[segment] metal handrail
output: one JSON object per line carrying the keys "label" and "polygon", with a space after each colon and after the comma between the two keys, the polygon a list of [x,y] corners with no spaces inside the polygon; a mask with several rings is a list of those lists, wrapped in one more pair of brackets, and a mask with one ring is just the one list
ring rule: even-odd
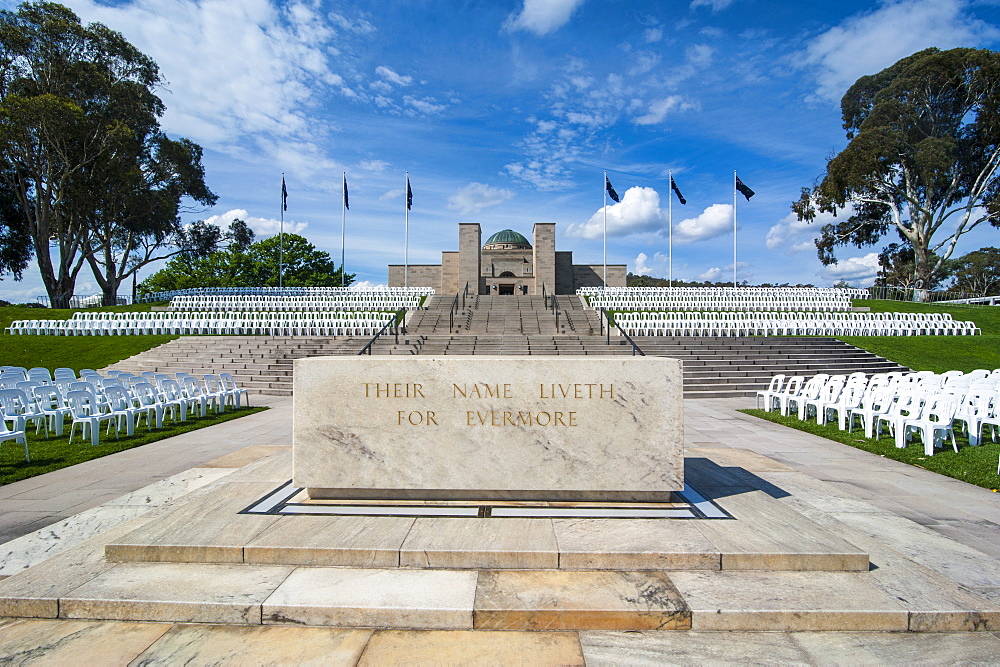
{"label": "metal handrail", "polygon": [[399,343],[400,324],[402,324],[403,331],[405,335],[405,318],[406,308],[403,308],[396,312],[394,317],[386,323],[358,353],[358,355],[366,354],[371,355],[372,346],[379,337],[390,327],[394,327],[395,343]]}
{"label": "metal handrail", "polygon": [[632,346],[632,356],[636,356],[637,351],[640,356],[646,356],[644,352],[638,346],[634,341],[619,325],[616,320],[612,320],[607,309],[601,307],[601,312],[603,317],[602,322],[602,329],[603,327],[603,319],[607,319],[608,323],[607,332],[607,344],[610,345],[610,337],[611,325],[614,324],[614,325]]}

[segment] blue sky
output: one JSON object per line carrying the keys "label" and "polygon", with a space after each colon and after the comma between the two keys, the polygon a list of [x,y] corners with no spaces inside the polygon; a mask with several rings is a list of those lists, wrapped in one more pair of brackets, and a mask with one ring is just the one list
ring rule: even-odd
{"label": "blue sky", "polygon": [[[410,262],[439,263],[441,250],[457,250],[457,222],[481,222],[485,236],[509,227],[529,236],[534,222],[557,222],[557,249],[572,250],[577,263],[602,262],[604,169],[623,201],[608,211],[608,262],[627,263],[631,271],[666,277],[668,171],[672,172],[688,203],[674,202],[674,278],[730,280],[733,260],[732,170],[757,193],[750,203],[739,199],[739,277],[753,282],[872,283],[878,248],[843,248],[837,266],[822,267],[812,244],[818,227],[795,222],[788,205],[821,174],[827,157],[845,145],[838,100],[854,81],[924,47],[1000,47],[1000,1],[898,0],[884,2],[744,0],[534,0],[353,2],[246,0],[141,0],[110,2],[67,0],[83,20],[109,24],[158,62],[167,83],[159,93],[168,107],[161,124],[173,136],[184,136],[204,146],[208,183],[220,198],[216,207],[186,217],[228,223],[235,215],[246,219],[260,236],[277,232],[282,171],[290,191],[285,231],[297,231],[339,260],[341,252],[341,177],[347,171],[351,208],[347,215],[347,270],[374,284],[386,282],[386,265],[403,261],[404,172],[409,171],[414,197],[410,220]],[[0,297],[21,302],[45,293],[33,266],[22,283],[0,282]],[[996,229],[981,229],[967,236],[957,252],[1000,243]],[[76,294],[95,293],[96,281],[82,270]]]}

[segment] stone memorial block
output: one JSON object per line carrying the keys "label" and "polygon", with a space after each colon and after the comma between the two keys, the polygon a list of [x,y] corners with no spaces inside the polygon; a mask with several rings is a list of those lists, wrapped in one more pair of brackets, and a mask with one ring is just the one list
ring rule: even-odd
{"label": "stone memorial block", "polygon": [[682,374],[680,360],[659,357],[583,356],[565,357],[449,356],[409,357],[311,357],[295,361],[294,388],[293,482],[317,499],[402,499],[667,501],[670,492],[683,490]]}

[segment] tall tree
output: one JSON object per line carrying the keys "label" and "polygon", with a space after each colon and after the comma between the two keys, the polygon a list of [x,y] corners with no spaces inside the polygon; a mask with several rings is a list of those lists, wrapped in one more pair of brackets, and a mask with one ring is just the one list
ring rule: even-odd
{"label": "tall tree", "polygon": [[953,261],[957,289],[964,292],[978,294],[983,296],[1000,294],[1000,249],[993,247],[985,247],[969,253]]}
{"label": "tall tree", "polygon": [[[916,287],[915,270],[915,254],[912,248],[907,244],[891,243],[878,256],[880,268],[874,283],[876,287],[901,287],[905,289],[910,289]],[[950,262],[939,263],[936,256],[931,255],[932,264],[937,267],[921,289],[933,290],[939,288],[950,276],[952,270]]]}
{"label": "tall tree", "polygon": [[200,150],[189,154],[189,165],[179,164],[183,176],[160,178],[161,157],[180,152],[166,145],[157,125],[165,107],[153,91],[161,81],[157,65],[116,32],[96,23],[84,26],[70,9],[50,1],[21,4],[17,11],[0,11],[0,171],[0,176],[17,199],[52,306],[65,307],[72,295],[78,273],[89,257],[103,285],[119,282],[137,262],[130,245],[163,245],[176,237],[177,222],[167,195],[192,196],[205,204],[214,198],[203,183],[178,188],[178,182],[200,170]]}
{"label": "tall tree", "polygon": [[985,222],[1000,227],[1000,53],[963,48],[944,51],[928,49],[909,56],[881,72],[860,78],[842,98],[841,108],[849,145],[828,161],[825,175],[817,186],[804,189],[792,208],[800,220],[813,220],[818,212],[851,211],[846,221],[824,225],[816,243],[820,260],[828,265],[836,262],[835,249],[841,245],[870,246],[894,229],[913,252],[913,280],[917,288],[929,289],[934,275],[951,256],[960,237]]}
{"label": "tall tree", "polygon": [[113,169],[106,170],[97,184],[91,186],[93,215],[85,254],[104,295],[104,305],[114,305],[120,284],[144,265],[182,253],[204,255],[214,250],[223,235],[217,226],[197,223],[183,227],[179,216],[181,200],[186,197],[205,205],[212,205],[217,198],[205,185],[200,146],[185,139],[174,141],[156,131],[132,151],[113,160]]}

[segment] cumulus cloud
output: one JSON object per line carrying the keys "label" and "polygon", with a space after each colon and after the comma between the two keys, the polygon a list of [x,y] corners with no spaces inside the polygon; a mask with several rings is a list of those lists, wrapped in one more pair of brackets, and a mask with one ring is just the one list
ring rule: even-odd
{"label": "cumulus cloud", "polygon": [[386,288],[385,283],[379,283],[377,284],[366,280],[364,281],[359,281],[351,284],[347,289],[354,291],[364,291],[381,290]]}
{"label": "cumulus cloud", "polygon": [[667,276],[669,273],[669,255],[659,252],[655,252],[651,259],[646,253],[640,252],[633,262],[632,273],[639,275],[662,276]]}
{"label": "cumulus cloud", "polygon": [[674,225],[673,242],[680,245],[709,239],[724,235],[732,232],[732,204],[714,204],[706,208],[698,217],[685,219]]}
{"label": "cumulus cloud", "polygon": [[854,282],[860,282],[873,281],[879,269],[878,253],[872,252],[863,256],[845,259],[824,268],[817,274],[821,277],[832,282],[836,282],[842,280]]}
{"label": "cumulus cloud", "polygon": [[487,208],[499,205],[515,196],[514,192],[508,189],[492,187],[486,184],[476,182],[472,182],[455,193],[448,198],[447,208],[458,211],[463,215],[474,215]]}
{"label": "cumulus cloud", "polygon": [[815,69],[818,87],[814,94],[817,98],[836,102],[859,77],[880,71],[906,56],[932,46],[944,49],[976,45],[1000,37],[998,28],[968,15],[963,9],[967,3],[960,0],[898,0],[884,3],[876,10],[856,15],[816,37],[803,53],[797,55],[795,59],[803,65]]}
{"label": "cumulus cloud", "polygon": [[[271,218],[263,218],[249,215],[246,209],[233,209],[224,213],[206,218],[205,222],[227,230],[232,221],[237,218],[243,221],[259,236],[274,236],[282,229],[280,220]],[[302,234],[308,226],[308,223],[285,220],[283,228],[285,233]]]}
{"label": "cumulus cloud", "polygon": [[669,113],[690,110],[697,106],[680,95],[671,95],[664,98],[654,100],[649,103],[645,114],[636,118],[634,122],[639,125],[652,125],[662,123]]}
{"label": "cumulus cloud", "polygon": [[765,244],[768,249],[773,250],[783,249],[786,254],[791,255],[797,254],[807,250],[815,250],[815,241],[819,236],[820,230],[824,225],[843,221],[853,215],[853,207],[848,207],[839,211],[837,215],[826,212],[818,212],[814,221],[800,221],[792,211],[769,229],[765,237]]}
{"label": "cumulus cloud", "polygon": [[522,30],[531,32],[539,36],[543,36],[558,29],[568,22],[573,13],[584,0],[525,0],[520,13],[512,13],[504,23],[504,27],[509,31]]}
{"label": "cumulus cloud", "polygon": [[566,236],[577,238],[600,238],[604,235],[605,209],[607,213],[607,235],[614,237],[659,230],[666,226],[667,212],[661,209],[659,195],[654,189],[647,187],[632,187],[625,192],[620,202],[600,209],[586,222],[567,225]]}
{"label": "cumulus cloud", "polygon": [[[694,277],[696,281],[709,282],[715,282],[731,280],[733,273],[733,263],[723,267],[712,267]],[[737,262],[737,280],[741,282],[752,278],[754,274],[746,271],[751,265],[744,262]]]}

